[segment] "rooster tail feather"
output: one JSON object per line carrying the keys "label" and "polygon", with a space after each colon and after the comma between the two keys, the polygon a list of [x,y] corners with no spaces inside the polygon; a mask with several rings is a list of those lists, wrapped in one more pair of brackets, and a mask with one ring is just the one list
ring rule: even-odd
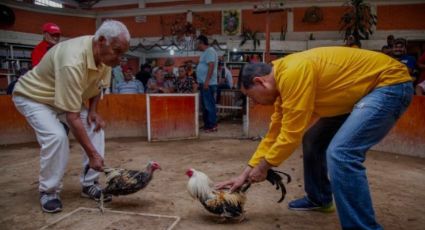
{"label": "rooster tail feather", "polygon": [[281,198],[278,201],[278,203],[282,202],[284,199],[286,194],[286,190],[285,186],[283,182],[283,178],[278,174],[285,175],[287,178],[287,183],[289,183],[291,182],[291,178],[289,174],[280,171],[269,169],[267,173],[267,177],[266,178],[271,184],[276,186],[276,190],[278,190],[280,189],[282,194]]}
{"label": "rooster tail feather", "polygon": [[290,183],[292,180],[290,175],[284,172],[276,170],[273,170],[271,171],[277,175],[277,173],[282,174],[280,175],[285,175],[287,178],[287,183]]}
{"label": "rooster tail feather", "polygon": [[283,183],[281,182],[283,181],[280,181],[276,183],[280,185],[279,186],[281,189],[281,193],[282,193],[281,197],[278,201],[278,203],[281,203],[284,199],[286,195],[287,192],[285,187]]}

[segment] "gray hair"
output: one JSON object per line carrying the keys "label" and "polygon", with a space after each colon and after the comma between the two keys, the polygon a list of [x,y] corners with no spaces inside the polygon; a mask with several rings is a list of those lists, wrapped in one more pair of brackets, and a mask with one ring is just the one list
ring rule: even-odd
{"label": "gray hair", "polygon": [[253,78],[257,77],[261,77],[270,74],[272,70],[272,68],[269,64],[263,63],[259,62],[261,63],[253,63],[245,64],[239,77],[239,79],[238,83],[242,85],[245,89],[250,89],[254,84]]}
{"label": "gray hair", "polygon": [[98,41],[99,37],[102,36],[106,38],[107,42],[107,44],[111,44],[110,43],[113,38],[117,38],[120,36],[124,36],[127,42],[131,41],[130,40],[130,34],[126,26],[121,22],[114,20],[107,20],[102,23],[102,24],[97,30],[94,36],[94,41]]}

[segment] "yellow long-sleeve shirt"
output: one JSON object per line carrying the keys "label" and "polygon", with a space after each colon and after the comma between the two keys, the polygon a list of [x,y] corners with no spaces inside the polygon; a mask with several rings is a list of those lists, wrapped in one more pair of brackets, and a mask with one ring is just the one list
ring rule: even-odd
{"label": "yellow long-sleeve shirt", "polygon": [[313,115],[320,117],[330,117],[350,113],[355,103],[376,88],[411,81],[407,68],[402,63],[383,54],[376,52],[360,49],[344,47],[322,47],[289,55],[273,62],[273,71],[277,88],[280,94],[274,105],[275,110],[272,116],[268,132],[253,155],[248,164],[254,168],[264,158],[269,164],[277,166],[290,156],[299,144],[306,129]]}

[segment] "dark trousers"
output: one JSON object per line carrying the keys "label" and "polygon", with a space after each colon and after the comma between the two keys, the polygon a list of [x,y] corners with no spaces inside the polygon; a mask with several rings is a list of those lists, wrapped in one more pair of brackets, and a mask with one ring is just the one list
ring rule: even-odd
{"label": "dark trousers", "polygon": [[203,83],[199,84],[200,89],[200,93],[202,108],[204,127],[205,129],[209,129],[213,128],[217,125],[216,104],[214,96],[216,92],[217,88],[217,85],[209,85],[209,89],[204,89],[202,84]]}

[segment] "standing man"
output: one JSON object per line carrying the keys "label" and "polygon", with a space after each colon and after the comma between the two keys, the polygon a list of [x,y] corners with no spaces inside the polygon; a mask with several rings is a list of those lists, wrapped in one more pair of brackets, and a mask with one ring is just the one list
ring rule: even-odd
{"label": "standing man", "polygon": [[215,94],[217,90],[217,73],[218,57],[216,52],[213,48],[209,46],[208,39],[205,35],[200,35],[197,39],[197,44],[198,50],[202,51],[199,62],[196,69],[197,81],[199,84],[200,89],[201,101],[203,109],[202,114],[203,114],[204,128],[204,132],[213,132],[217,131],[217,124],[216,107]]}
{"label": "standing man", "polygon": [[[68,40],[58,44],[49,50],[45,56],[37,66],[20,78],[13,94],[13,100],[17,109],[23,114],[36,133],[37,140],[41,146],[40,157],[40,164],[39,187],[41,207],[43,211],[51,213],[62,211],[62,204],[59,194],[62,188],[62,181],[69,155],[69,141],[60,121],[66,122],[77,140],[81,145],[85,153],[83,157],[83,165],[89,165],[91,169],[85,177],[81,174],[80,181],[82,188],[82,196],[97,200],[101,197],[101,189],[97,183],[99,175],[98,171],[103,171],[104,145],[104,135],[103,128],[105,124],[100,115],[96,113],[97,104],[100,99],[104,89],[109,86],[111,67],[119,64],[119,59],[129,48],[130,35],[125,25],[118,21],[108,20],[103,23],[93,36],[83,36]],[[84,106],[84,101],[89,101],[89,107]]]}
{"label": "standing man", "polygon": [[[273,68],[265,63],[247,64],[244,68],[241,76],[242,92],[259,104],[270,105],[274,104],[275,109],[268,133],[259,145],[242,174],[235,178],[218,184],[218,188],[230,186],[233,191],[242,185],[245,181],[260,182],[265,180],[268,169],[278,166],[292,154],[302,140],[304,163],[304,179],[306,196],[289,203],[289,209],[303,211],[312,210],[328,212],[333,210],[333,195],[335,200],[340,222],[343,229],[383,229],[376,221],[371,199],[364,163],[367,151],[384,137],[409,105],[413,94],[412,80],[405,66],[401,63],[384,54],[366,50],[341,47],[323,47],[289,55],[273,62]],[[313,116],[321,118],[305,132]]]}
{"label": "standing man", "polygon": [[43,39],[34,49],[31,54],[32,64],[33,69],[40,61],[41,61],[42,57],[46,54],[48,50],[59,42],[61,33],[59,26],[53,23],[49,22],[50,23],[45,23],[42,27],[43,35]]}

